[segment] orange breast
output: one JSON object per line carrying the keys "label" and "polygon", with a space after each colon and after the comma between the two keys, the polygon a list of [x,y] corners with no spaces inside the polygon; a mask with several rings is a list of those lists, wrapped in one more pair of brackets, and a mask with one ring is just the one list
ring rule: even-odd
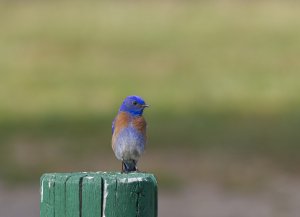
{"label": "orange breast", "polygon": [[115,143],[120,131],[125,127],[126,127],[130,124],[139,132],[142,134],[146,142],[146,123],[145,119],[141,116],[135,117],[130,117],[130,115],[128,113],[124,112],[120,112],[116,117],[114,125],[114,132],[112,136],[112,145],[113,151],[115,148]]}
{"label": "orange breast", "polygon": [[125,112],[120,112],[117,116],[115,120],[115,124],[114,133],[115,134],[117,135],[121,129],[127,126],[128,126],[130,119],[129,115]]}
{"label": "orange breast", "polygon": [[144,135],[144,136],[146,140],[146,129],[147,125],[145,119],[141,116],[137,116],[139,117],[134,117],[133,121],[132,122],[133,125],[136,130],[137,130]]}

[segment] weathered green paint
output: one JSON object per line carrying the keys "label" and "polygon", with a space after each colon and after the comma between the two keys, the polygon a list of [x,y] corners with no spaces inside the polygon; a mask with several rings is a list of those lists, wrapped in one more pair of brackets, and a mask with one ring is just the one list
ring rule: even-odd
{"label": "weathered green paint", "polygon": [[90,174],[83,178],[82,191],[82,216],[87,217],[98,217],[102,215],[102,204],[101,206],[102,198],[102,177],[98,175]]}
{"label": "weathered green paint", "polygon": [[82,173],[78,173],[80,174],[74,174],[69,177],[66,183],[66,217],[79,217],[81,216],[80,211],[81,213],[81,190],[82,178],[86,175]]}
{"label": "weathered green paint", "polygon": [[127,217],[157,217],[157,183],[155,178],[152,174],[144,173],[132,173],[126,174],[110,172],[92,172],[84,173],[62,173],[44,174],[41,178],[41,193],[40,216],[43,217]]}
{"label": "weathered green paint", "polygon": [[70,176],[70,174],[60,174],[62,175],[57,175],[55,178],[55,190],[54,188],[55,196],[54,206],[55,208],[55,216],[67,217],[66,216],[66,209],[65,211],[66,203],[66,183],[68,179]]}
{"label": "weathered green paint", "polygon": [[55,179],[56,175],[54,174],[49,174],[47,175],[43,175],[41,179],[41,203],[40,212],[43,213],[43,217],[54,217],[54,208],[55,194],[54,190],[55,184]]}

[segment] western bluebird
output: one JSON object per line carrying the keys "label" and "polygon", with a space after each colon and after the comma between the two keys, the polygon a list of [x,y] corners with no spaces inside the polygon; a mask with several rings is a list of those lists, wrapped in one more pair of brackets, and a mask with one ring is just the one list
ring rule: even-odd
{"label": "western bluebird", "polygon": [[116,117],[115,118],[112,123],[112,148],[114,152],[117,159],[122,160],[122,172],[126,172],[137,171],[137,167],[136,165],[139,158],[144,151],[146,140],[146,121],[142,115],[145,108],[149,107],[141,97],[137,96],[127,96],[121,106]]}

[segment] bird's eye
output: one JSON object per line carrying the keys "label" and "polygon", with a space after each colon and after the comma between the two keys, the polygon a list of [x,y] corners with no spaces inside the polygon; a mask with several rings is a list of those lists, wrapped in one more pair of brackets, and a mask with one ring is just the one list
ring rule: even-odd
{"label": "bird's eye", "polygon": [[135,101],[132,102],[133,105],[137,105],[137,102]]}

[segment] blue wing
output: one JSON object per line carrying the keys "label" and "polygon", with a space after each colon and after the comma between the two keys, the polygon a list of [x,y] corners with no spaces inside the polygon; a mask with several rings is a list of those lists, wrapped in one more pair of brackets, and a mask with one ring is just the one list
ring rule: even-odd
{"label": "blue wing", "polygon": [[114,132],[115,126],[115,122],[116,118],[115,117],[112,123],[112,135]]}

